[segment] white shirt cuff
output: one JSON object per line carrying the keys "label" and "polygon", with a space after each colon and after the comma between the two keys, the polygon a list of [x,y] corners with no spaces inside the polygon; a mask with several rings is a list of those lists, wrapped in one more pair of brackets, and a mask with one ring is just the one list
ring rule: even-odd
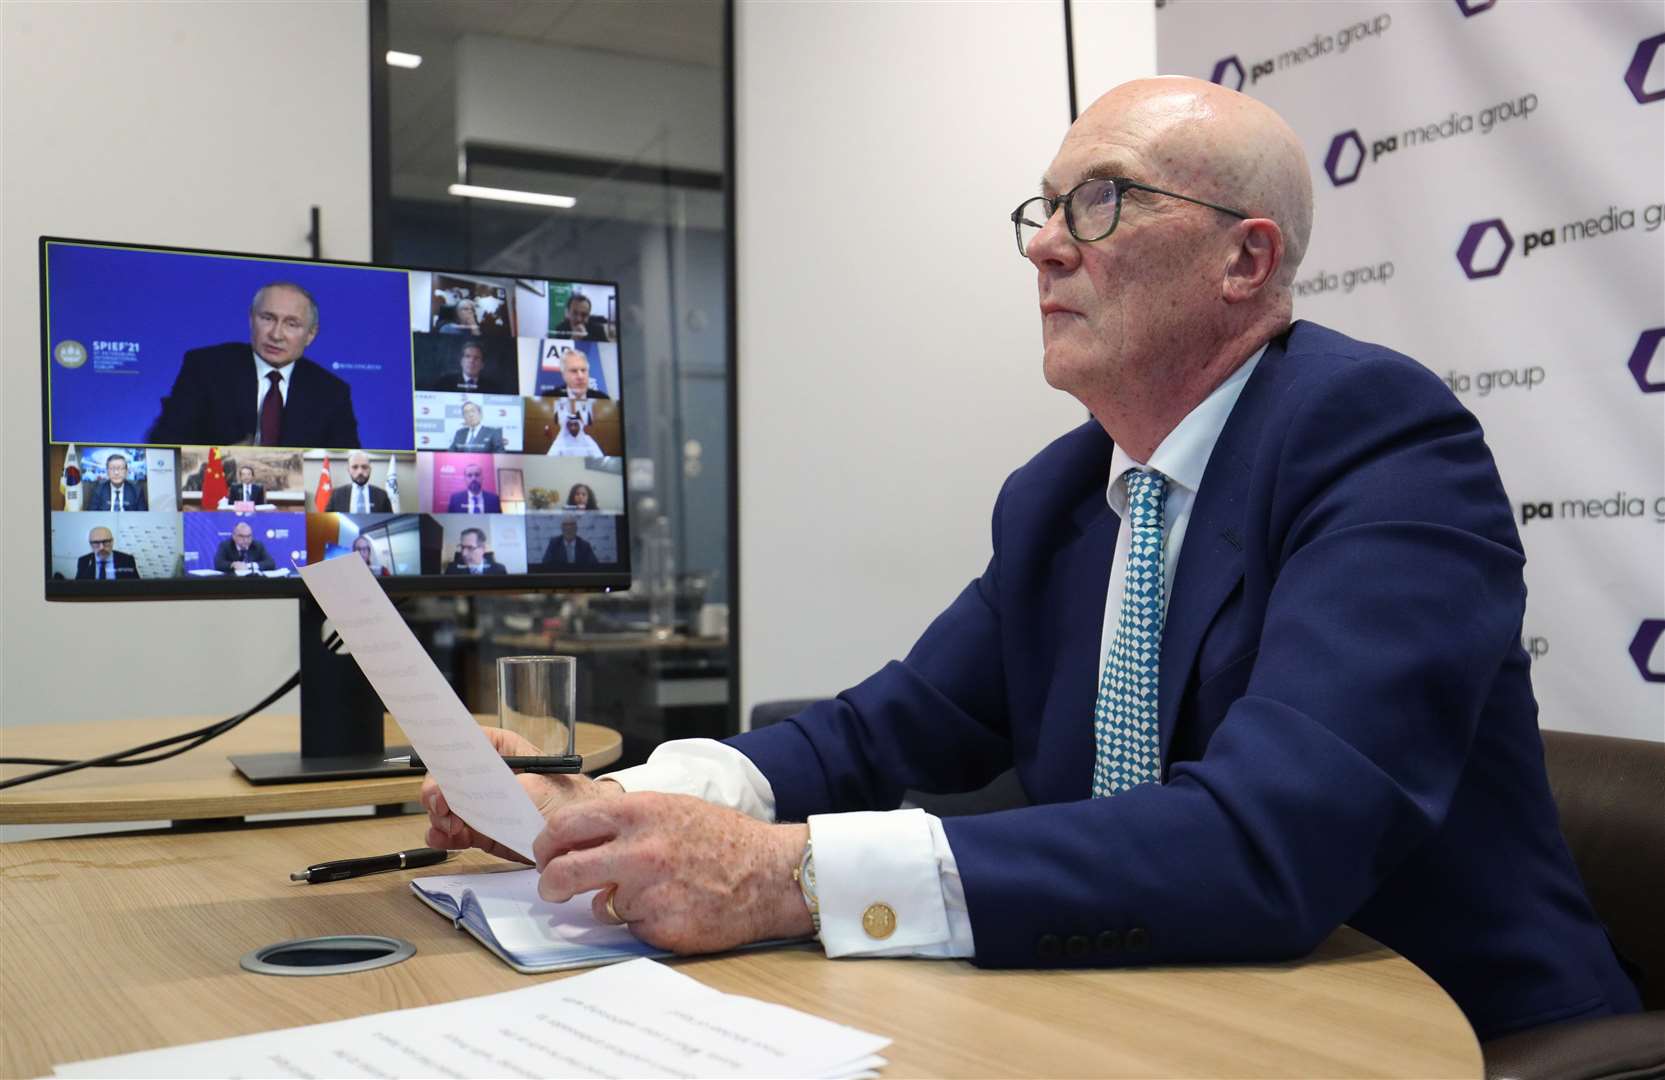
{"label": "white shirt cuff", "polygon": [[727,744],[709,739],[687,739],[665,742],[653,751],[646,763],[612,773],[600,778],[616,781],[627,791],[649,791],[689,795],[740,811],[753,818],[768,822],[774,822],[775,804],[772,788],[767,779],[747,756]]}
{"label": "white shirt cuff", "polygon": [[[857,812],[809,817],[821,927],[820,937],[828,956],[881,956],[969,957],[975,954],[962,883],[940,819],[917,809],[882,812]],[[875,939],[864,926],[864,915],[881,903],[894,914],[894,933]]]}

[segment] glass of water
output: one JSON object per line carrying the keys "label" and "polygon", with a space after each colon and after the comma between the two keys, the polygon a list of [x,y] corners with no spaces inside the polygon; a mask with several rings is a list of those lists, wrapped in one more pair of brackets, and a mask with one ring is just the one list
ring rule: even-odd
{"label": "glass of water", "polygon": [[539,753],[547,756],[570,755],[575,752],[576,706],[576,658],[571,656],[514,656],[497,660],[498,684],[498,722],[500,727],[520,734],[539,748]]}

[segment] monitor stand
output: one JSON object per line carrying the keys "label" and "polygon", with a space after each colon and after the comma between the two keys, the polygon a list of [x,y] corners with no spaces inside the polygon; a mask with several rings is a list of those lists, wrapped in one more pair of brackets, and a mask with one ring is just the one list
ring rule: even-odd
{"label": "monitor stand", "polygon": [[346,652],[332,653],[325,646],[325,614],[309,594],[301,598],[299,616],[301,679],[300,752],[229,755],[230,762],[253,784],[265,784],[413,775],[407,766],[386,764],[383,758],[411,754],[409,746],[384,746],[384,707],[355,660]]}

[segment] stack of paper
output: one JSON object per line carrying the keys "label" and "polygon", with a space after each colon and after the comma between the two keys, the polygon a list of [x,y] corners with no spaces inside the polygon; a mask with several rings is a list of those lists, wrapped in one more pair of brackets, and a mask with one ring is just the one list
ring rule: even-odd
{"label": "stack of paper", "polygon": [[717,991],[650,959],[639,959],[565,979],[501,994],[311,1026],[57,1066],[59,1077],[309,1077],[527,1076],[532,1077],[776,1077],[849,1078],[871,1075],[886,1062],[877,1055],[891,1040],[781,1006]]}
{"label": "stack of paper", "polygon": [[533,973],[615,963],[638,957],[670,955],[635,938],[625,926],[599,924],[591,909],[592,891],[581,894],[560,905],[541,900],[537,894],[539,871],[530,868],[517,871],[429,877],[413,880],[410,885],[418,897],[465,930],[518,971]]}

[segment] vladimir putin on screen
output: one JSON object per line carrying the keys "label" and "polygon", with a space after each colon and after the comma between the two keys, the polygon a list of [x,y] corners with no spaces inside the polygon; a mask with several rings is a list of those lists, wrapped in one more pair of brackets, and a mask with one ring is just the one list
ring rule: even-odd
{"label": "vladimir putin on screen", "polygon": [[249,311],[250,343],[230,342],[187,351],[147,442],[169,444],[336,447],[360,445],[350,385],[303,354],[319,334],[319,311],[313,296],[301,286],[287,281],[265,284],[254,296]]}
{"label": "vladimir putin on screen", "polygon": [[77,563],[76,580],[99,580],[136,579],[140,577],[134,557],[128,553],[114,550],[114,539],[112,531],[102,525],[91,529],[87,538],[92,552],[80,557]]}

